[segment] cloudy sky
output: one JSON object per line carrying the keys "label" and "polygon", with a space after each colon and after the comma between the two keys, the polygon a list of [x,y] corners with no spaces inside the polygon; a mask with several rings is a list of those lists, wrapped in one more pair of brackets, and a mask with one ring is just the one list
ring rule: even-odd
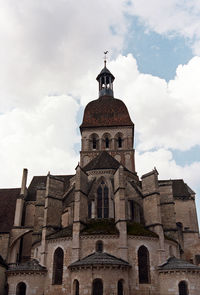
{"label": "cloudy sky", "polygon": [[[95,78],[103,66],[103,50],[109,50],[108,67],[116,77],[114,88],[115,97],[123,99],[129,109],[135,128],[136,166],[139,176],[151,170],[156,166],[160,179],[182,178],[197,192],[197,199],[200,198],[200,70],[200,0],[182,0],[114,0],[55,0],[0,0],[0,141],[0,187],[19,187],[21,183],[21,174],[24,167],[29,169],[29,183],[33,175],[46,175],[49,170],[53,174],[72,174],[79,160],[80,141],[79,126],[81,122],[84,108],[89,101],[97,98],[98,86]],[[200,213],[200,201],[198,207]]]}

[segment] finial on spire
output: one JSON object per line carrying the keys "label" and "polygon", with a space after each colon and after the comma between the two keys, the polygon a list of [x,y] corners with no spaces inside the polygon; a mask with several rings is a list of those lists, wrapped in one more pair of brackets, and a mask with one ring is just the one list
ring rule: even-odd
{"label": "finial on spire", "polygon": [[106,68],[107,56],[108,51],[104,51],[104,65]]}

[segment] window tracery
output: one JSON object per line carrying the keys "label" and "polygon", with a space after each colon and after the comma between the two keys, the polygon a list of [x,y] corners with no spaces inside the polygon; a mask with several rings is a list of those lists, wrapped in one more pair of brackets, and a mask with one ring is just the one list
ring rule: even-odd
{"label": "window tracery", "polygon": [[105,184],[103,180],[97,190],[97,218],[109,218],[109,192],[108,188]]}

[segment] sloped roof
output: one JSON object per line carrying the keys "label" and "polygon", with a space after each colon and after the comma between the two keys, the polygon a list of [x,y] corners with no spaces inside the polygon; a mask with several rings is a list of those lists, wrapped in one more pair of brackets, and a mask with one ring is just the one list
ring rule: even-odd
{"label": "sloped roof", "polygon": [[200,272],[200,267],[188,262],[184,260],[179,259],[174,256],[168,258],[166,262],[159,266],[158,270],[199,270]]}
{"label": "sloped roof", "polygon": [[20,194],[20,188],[13,188],[11,189],[0,189],[0,232],[9,232],[13,226],[15,213],[16,201]]}
{"label": "sloped roof", "polygon": [[98,266],[102,265],[103,266],[107,265],[114,266],[118,266],[131,267],[131,265],[126,261],[120,258],[118,258],[112,255],[105,252],[101,253],[99,252],[95,252],[73,263],[68,267],[71,268],[72,268],[84,266],[94,266],[98,265]]}
{"label": "sloped roof", "polygon": [[97,77],[96,80],[98,81],[101,76],[105,74],[109,74],[112,78],[114,81],[115,78],[111,72],[110,72],[106,66],[101,70],[101,71]]}
{"label": "sloped roof", "polygon": [[172,186],[173,192],[173,196],[179,198],[184,198],[186,199],[190,197],[191,195],[191,194],[188,188],[187,184],[184,183],[183,179],[174,179],[176,180],[172,180]]}
{"label": "sloped roof", "polygon": [[119,233],[119,232],[115,224],[115,220],[113,219],[90,219],[92,220],[88,220],[87,224],[85,224],[85,226],[81,231],[81,235],[118,235]]}
{"label": "sloped roof", "polygon": [[[101,151],[98,156],[90,161],[87,165],[83,167],[83,170],[86,171],[101,169],[112,169],[117,170],[121,164],[118,161],[105,151]],[[125,169],[127,170],[126,167]]]}
{"label": "sloped roof", "polygon": [[89,102],[86,107],[84,112],[83,121],[79,129],[86,128],[100,127],[107,126],[105,127],[114,126],[133,126],[133,122],[132,122],[130,117],[126,106],[122,100],[114,98],[110,96],[101,96],[99,99]]}
{"label": "sloped roof", "polygon": [[[47,176],[34,176],[28,188],[28,194],[26,200],[29,201],[35,201],[36,199],[36,193],[37,189],[45,188],[46,186],[46,184]],[[65,184],[65,189],[67,189],[69,185],[69,180],[75,175],[56,175],[56,177],[61,179],[64,180]]]}
{"label": "sloped roof", "polygon": [[42,271],[47,271],[46,267],[43,266],[39,264],[39,263],[36,259],[32,259],[32,260],[22,263],[18,264],[19,263],[14,263],[8,264],[8,271],[6,272],[18,272],[31,271],[35,272]]}
{"label": "sloped roof", "polygon": [[49,234],[47,237],[48,241],[50,239],[55,239],[65,237],[71,237],[72,235],[72,226],[69,226],[64,228],[60,230],[59,230],[54,233]]}

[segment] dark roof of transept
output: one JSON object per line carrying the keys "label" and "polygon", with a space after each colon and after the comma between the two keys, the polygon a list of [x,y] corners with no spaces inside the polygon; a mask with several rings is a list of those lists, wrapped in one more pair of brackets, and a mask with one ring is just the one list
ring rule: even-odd
{"label": "dark roof of transept", "polygon": [[[83,170],[86,171],[102,169],[112,169],[117,170],[121,164],[113,157],[108,153],[105,151],[101,151],[98,156],[90,161],[88,164],[83,167]],[[125,167],[123,168],[126,170],[127,170]]]}
{"label": "dark roof of transept", "polygon": [[183,179],[176,179],[172,180],[172,182],[173,195],[176,199],[176,197],[179,198],[186,198],[186,199],[190,197],[191,197],[191,193],[195,193],[186,185],[188,184],[184,183]]}
{"label": "dark roof of transept", "polygon": [[15,213],[16,201],[20,194],[20,188],[12,188],[10,189],[0,189],[0,232],[9,232],[13,226]]}

